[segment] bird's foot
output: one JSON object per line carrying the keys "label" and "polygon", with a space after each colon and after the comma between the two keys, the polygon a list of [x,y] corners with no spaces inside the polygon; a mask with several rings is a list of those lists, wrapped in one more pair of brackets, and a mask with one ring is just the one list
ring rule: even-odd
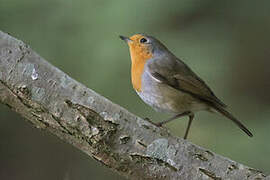
{"label": "bird's foot", "polygon": [[151,121],[151,119],[147,117],[144,117],[146,118],[142,118],[147,121]]}
{"label": "bird's foot", "polygon": [[162,122],[158,123],[156,123],[152,122],[150,118],[147,117],[143,118],[143,119],[158,127],[162,127],[163,123]]}
{"label": "bird's foot", "polygon": [[156,126],[161,127],[162,127],[163,123],[159,122],[160,123],[154,123]]}

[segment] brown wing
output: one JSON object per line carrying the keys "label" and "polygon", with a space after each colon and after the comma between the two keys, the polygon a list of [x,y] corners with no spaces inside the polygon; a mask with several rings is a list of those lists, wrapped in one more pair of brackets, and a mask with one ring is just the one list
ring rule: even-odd
{"label": "brown wing", "polygon": [[165,61],[161,59],[152,59],[148,64],[149,67],[148,70],[152,76],[160,81],[160,82],[165,83],[174,88],[181,91],[189,94],[196,98],[209,103],[213,103],[218,105],[222,107],[226,107],[226,106],[222,101],[218,99],[215,95],[202,79],[201,79],[185,64],[182,61],[178,60],[180,61],[174,60],[176,61],[169,60],[171,61]]}
{"label": "brown wing", "polygon": [[177,81],[179,85],[179,90],[183,90],[196,96],[197,98],[209,101],[215,103],[216,103],[223,107],[227,107],[226,106],[222,101],[218,99],[212,91],[202,80],[195,76],[187,76],[189,77],[184,76],[184,77],[178,74],[177,74],[173,77],[178,80]]}

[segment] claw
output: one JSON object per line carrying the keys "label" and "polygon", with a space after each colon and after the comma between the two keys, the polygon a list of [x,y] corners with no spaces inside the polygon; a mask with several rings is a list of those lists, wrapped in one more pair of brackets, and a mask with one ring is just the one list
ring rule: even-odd
{"label": "claw", "polygon": [[146,117],[145,116],[144,120],[151,121],[150,118]]}

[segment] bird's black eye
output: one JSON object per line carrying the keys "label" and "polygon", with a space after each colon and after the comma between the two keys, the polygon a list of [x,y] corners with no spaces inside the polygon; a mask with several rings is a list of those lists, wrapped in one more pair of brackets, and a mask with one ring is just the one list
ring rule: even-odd
{"label": "bird's black eye", "polygon": [[146,40],[148,39],[142,38],[140,39],[140,43],[144,43],[148,41]]}

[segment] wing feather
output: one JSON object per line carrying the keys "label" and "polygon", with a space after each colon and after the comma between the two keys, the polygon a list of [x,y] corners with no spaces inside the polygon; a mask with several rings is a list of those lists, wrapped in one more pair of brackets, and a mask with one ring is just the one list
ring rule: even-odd
{"label": "wing feather", "polygon": [[[215,105],[216,104],[222,107],[226,107],[226,106],[222,101],[218,99],[212,91],[206,84],[203,80],[198,77],[190,68],[181,61],[177,60],[173,62],[168,61],[164,61],[161,63],[162,59],[153,59],[147,63],[147,67],[148,66],[147,70],[156,81],[160,83],[164,83],[178,90],[189,94],[198,99]],[[167,63],[165,65],[164,62],[165,62]]]}

